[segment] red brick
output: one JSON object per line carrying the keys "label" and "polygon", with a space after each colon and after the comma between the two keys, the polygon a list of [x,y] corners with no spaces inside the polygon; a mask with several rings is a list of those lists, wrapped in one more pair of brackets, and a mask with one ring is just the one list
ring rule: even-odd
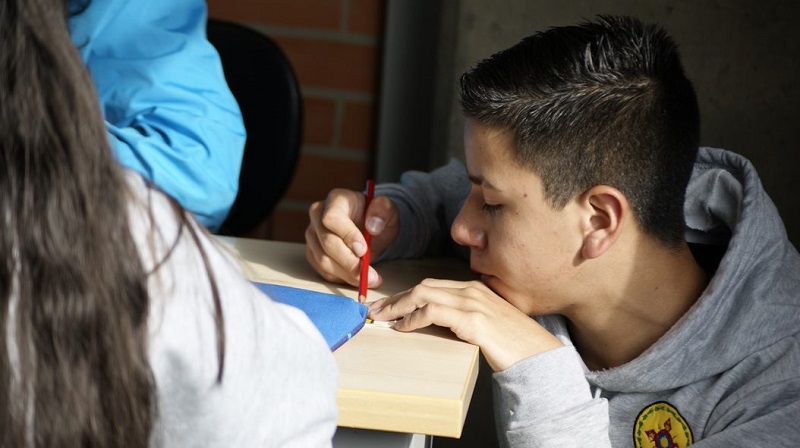
{"label": "red brick", "polygon": [[307,97],[304,100],[304,120],[303,141],[305,144],[318,145],[331,145],[333,142],[333,138],[335,122],[335,113],[336,103],[332,100],[319,98]]}
{"label": "red brick", "polygon": [[383,32],[385,0],[350,0],[350,8],[348,16],[348,30],[355,33],[372,35],[373,36],[380,36]]}
{"label": "red brick", "polygon": [[334,188],[346,188],[354,190],[363,190],[366,179],[369,174],[367,161],[362,161],[303,154],[301,155],[295,175],[285,196],[289,200],[314,202],[325,198],[330,190]]}
{"label": "red brick", "polygon": [[376,81],[378,66],[378,51],[375,45],[369,45],[281,36],[273,36],[289,58],[302,86],[307,87],[321,87],[373,92],[376,88]]}
{"label": "red brick", "polygon": [[305,242],[304,233],[309,223],[309,219],[307,211],[291,209],[282,209],[278,208],[271,216],[271,230],[270,239],[280,241],[301,242]]}
{"label": "red brick", "polygon": [[209,16],[221,19],[251,23],[258,22],[269,25],[286,26],[300,28],[338,30],[341,25],[341,12],[343,0],[208,0]]}
{"label": "red brick", "polygon": [[344,114],[339,145],[344,148],[370,151],[374,146],[374,133],[373,127],[375,120],[376,111],[372,103],[356,102],[345,102]]}

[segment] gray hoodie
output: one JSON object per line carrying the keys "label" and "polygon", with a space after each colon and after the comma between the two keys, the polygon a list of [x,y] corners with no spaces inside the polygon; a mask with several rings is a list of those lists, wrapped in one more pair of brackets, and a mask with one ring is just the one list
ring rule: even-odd
{"label": "gray hoodie", "polygon": [[[664,336],[636,359],[613,369],[589,372],[572,346],[564,321],[560,316],[544,316],[535,318],[568,346],[526,359],[495,375],[495,411],[501,445],[517,447],[597,446],[632,447],[663,447],[798,446],[793,429],[800,416],[800,256],[788,240],[776,208],[766,194],[752,165],[742,156],[723,150],[701,147],[686,197],[687,240],[702,253],[711,253],[707,266],[714,276],[698,301]],[[380,187],[376,194],[388,194],[398,205],[401,215],[401,235],[386,257],[411,257],[446,247],[447,230],[470,186],[462,165],[454,161],[431,174],[406,173],[399,184]]]}

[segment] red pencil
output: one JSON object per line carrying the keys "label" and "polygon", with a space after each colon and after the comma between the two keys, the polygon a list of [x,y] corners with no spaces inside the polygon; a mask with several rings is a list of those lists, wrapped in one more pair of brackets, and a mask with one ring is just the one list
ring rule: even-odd
{"label": "red pencil", "polygon": [[[363,303],[366,299],[371,249],[371,234],[366,229],[366,221],[365,223],[363,233],[366,243],[366,251],[361,260],[360,270],[359,289],[358,302]],[[368,179],[366,185],[366,195],[364,211],[366,220],[366,212],[374,195],[374,182],[372,179]]]}

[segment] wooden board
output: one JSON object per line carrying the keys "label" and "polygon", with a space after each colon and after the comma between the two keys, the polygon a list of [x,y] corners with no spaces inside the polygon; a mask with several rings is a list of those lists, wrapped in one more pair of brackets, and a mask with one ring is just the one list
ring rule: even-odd
{"label": "wooden board", "polygon": [[[410,333],[403,333],[387,328],[366,325],[361,331],[334,353],[340,372],[337,400],[339,409],[339,426],[346,427],[453,437],[460,437],[478,373],[479,348],[456,339],[448,329],[433,327]],[[219,237],[245,261],[245,271],[251,280],[298,287],[356,298],[357,290],[352,286],[327,283],[311,269],[305,258],[305,244],[261,240]],[[461,279],[473,278],[464,262],[447,259],[424,259],[387,262],[376,266],[385,280],[380,289],[369,291],[369,299],[373,300],[410,288],[426,277]]]}

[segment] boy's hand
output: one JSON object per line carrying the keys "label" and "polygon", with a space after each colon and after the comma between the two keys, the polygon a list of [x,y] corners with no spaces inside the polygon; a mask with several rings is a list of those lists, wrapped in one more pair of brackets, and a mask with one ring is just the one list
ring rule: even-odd
{"label": "boy's hand", "polygon": [[400,331],[411,331],[433,324],[450,328],[460,339],[479,346],[493,370],[502,371],[519,361],[542,352],[563,346],[559,340],[531,318],[520,311],[479,281],[466,282],[447,280],[426,279],[410,290],[370,303],[369,318],[382,321],[401,319],[393,327]]}
{"label": "boy's hand", "polygon": [[[325,200],[316,202],[309,208],[310,223],[305,233],[307,249],[306,256],[309,263],[325,280],[357,286],[360,272],[360,259],[366,251],[366,243],[362,231],[365,220],[365,195],[361,192],[343,189],[335,189],[330,192]],[[396,206],[388,197],[378,196],[373,199],[366,213],[366,227],[372,236],[371,241],[371,255],[374,260],[397,238],[399,221]],[[370,266],[368,285],[371,289],[382,284],[382,279],[374,268]]]}

